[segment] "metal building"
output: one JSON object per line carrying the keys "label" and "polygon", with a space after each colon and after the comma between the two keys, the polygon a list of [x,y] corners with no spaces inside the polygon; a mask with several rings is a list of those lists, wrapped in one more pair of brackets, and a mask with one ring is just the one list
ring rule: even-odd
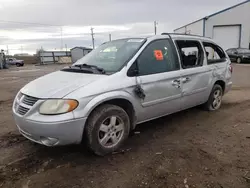
{"label": "metal building", "polygon": [[250,48],[250,0],[248,0],[241,3],[228,8],[210,15],[181,27],[174,30],[175,33],[179,33],[192,34],[209,37],[212,38],[225,49],[234,48]]}
{"label": "metal building", "polygon": [[72,63],[74,63],[81,58],[93,50],[91,48],[81,47],[75,47],[71,49],[71,55]]}

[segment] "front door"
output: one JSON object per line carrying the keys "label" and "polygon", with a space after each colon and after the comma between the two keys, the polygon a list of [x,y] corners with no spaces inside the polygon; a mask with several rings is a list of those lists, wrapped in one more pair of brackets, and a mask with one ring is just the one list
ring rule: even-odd
{"label": "front door", "polygon": [[138,65],[139,75],[137,78],[137,82],[140,84],[145,94],[145,98],[141,102],[143,109],[142,115],[138,121],[144,121],[178,111],[180,110],[181,91],[180,74],[180,68],[175,47],[170,39],[160,39],[150,43],[141,54],[137,60]]}

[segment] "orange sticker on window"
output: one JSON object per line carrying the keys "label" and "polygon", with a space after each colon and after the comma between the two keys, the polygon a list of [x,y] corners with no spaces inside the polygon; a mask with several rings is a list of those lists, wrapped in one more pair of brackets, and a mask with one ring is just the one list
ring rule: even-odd
{"label": "orange sticker on window", "polygon": [[163,58],[163,54],[161,50],[154,50],[154,55],[157,61],[161,61],[165,58]]}

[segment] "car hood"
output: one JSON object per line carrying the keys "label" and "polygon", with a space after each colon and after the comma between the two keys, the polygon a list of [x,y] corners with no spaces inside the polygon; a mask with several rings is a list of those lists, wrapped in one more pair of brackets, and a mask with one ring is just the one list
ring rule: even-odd
{"label": "car hood", "polygon": [[79,88],[89,84],[104,77],[107,77],[107,75],[90,74],[78,73],[67,72],[61,71],[56,71],[58,72],[51,73],[42,77],[39,78],[31,82],[22,88],[21,91],[24,94],[38,98],[62,98],[68,94],[78,89]]}

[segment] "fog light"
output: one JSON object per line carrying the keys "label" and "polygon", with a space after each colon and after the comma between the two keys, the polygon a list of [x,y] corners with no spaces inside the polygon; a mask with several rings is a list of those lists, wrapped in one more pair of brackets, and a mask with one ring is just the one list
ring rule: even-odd
{"label": "fog light", "polygon": [[46,137],[40,137],[40,141],[43,142],[41,143],[47,146],[53,146],[57,144],[58,143],[58,139],[54,138]]}

